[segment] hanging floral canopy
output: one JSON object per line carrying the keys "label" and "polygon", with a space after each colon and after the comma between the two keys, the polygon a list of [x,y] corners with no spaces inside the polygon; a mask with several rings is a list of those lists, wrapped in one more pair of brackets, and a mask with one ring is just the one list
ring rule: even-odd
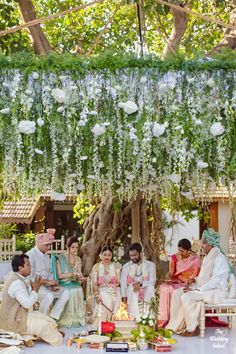
{"label": "hanging floral canopy", "polygon": [[198,191],[220,184],[226,185],[232,192],[236,188],[236,71],[231,69],[203,70],[192,71],[180,69],[163,72],[157,67],[140,66],[110,70],[105,68],[83,72],[75,70],[47,70],[27,71],[22,68],[2,68],[0,72],[0,161],[1,187],[4,196],[18,195],[22,196],[44,192],[49,189],[54,193],[55,199],[60,198],[62,192],[76,195],[83,190],[90,196],[102,196],[106,194],[117,196],[122,200],[131,200],[140,190],[149,198],[159,191],[165,195],[174,187],[179,188],[183,195],[191,198],[193,190]]}

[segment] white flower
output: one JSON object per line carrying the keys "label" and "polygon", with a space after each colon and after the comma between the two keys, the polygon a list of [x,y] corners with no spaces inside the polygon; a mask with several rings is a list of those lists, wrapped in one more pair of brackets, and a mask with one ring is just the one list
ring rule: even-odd
{"label": "white flower", "polygon": [[39,79],[39,74],[37,72],[33,72],[32,77],[35,81],[36,80]]}
{"label": "white flower", "polygon": [[62,106],[61,106],[57,108],[57,112],[60,113],[64,112],[65,108]]}
{"label": "white flower", "polygon": [[164,124],[160,124],[155,122],[153,126],[153,131],[152,129],[153,135],[154,137],[158,137],[164,134],[166,127],[166,125]]}
{"label": "white flower", "polygon": [[66,199],[66,194],[64,193],[59,193],[55,191],[51,192],[51,198],[52,200],[63,201]]}
{"label": "white flower", "polygon": [[118,255],[119,257],[123,257],[124,255],[124,247],[123,246],[119,246],[118,251]]}
{"label": "white flower", "polygon": [[170,174],[172,175],[168,175],[167,178],[168,179],[172,182],[174,183],[178,183],[176,184],[180,183],[181,179],[181,176],[178,174]]}
{"label": "white flower", "polygon": [[188,77],[187,75],[187,80],[189,83],[193,83],[195,80],[195,78],[193,77]]}
{"label": "white flower", "polygon": [[148,77],[143,76],[140,78],[140,83],[144,84],[145,82],[146,84],[147,78]]}
{"label": "white flower", "polygon": [[67,104],[69,102],[69,98],[66,92],[67,91],[62,90],[58,88],[54,88],[53,90],[52,88],[52,93],[51,93],[54,99],[59,103],[63,103]]}
{"label": "white flower", "polygon": [[106,126],[110,126],[110,122],[104,122],[103,125]]}
{"label": "white flower", "polygon": [[81,191],[86,189],[85,188],[85,187],[82,183],[77,185],[77,189]]}
{"label": "white flower", "polygon": [[118,104],[118,108],[122,108],[123,109],[125,105],[125,103],[123,102],[119,102]]}
{"label": "white flower", "polygon": [[193,193],[189,191],[185,192],[181,192],[181,194],[185,197],[190,200],[193,200],[194,198]]}
{"label": "white flower", "polygon": [[208,163],[205,162],[201,160],[200,160],[198,161],[197,162],[197,168],[199,169],[203,169],[208,167]]}
{"label": "white flower", "polygon": [[88,156],[81,156],[80,159],[81,160],[83,161],[88,159]]}
{"label": "white flower", "polygon": [[59,78],[61,81],[66,81],[67,77],[68,76],[62,75],[60,75]]}
{"label": "white flower", "polygon": [[82,120],[79,120],[78,122],[78,126],[81,126],[82,127],[86,125],[86,121]]}
{"label": "white flower", "polygon": [[35,153],[40,154],[38,155],[43,155],[43,151],[39,149],[35,148]]}
{"label": "white flower", "polygon": [[211,135],[215,137],[223,134],[225,130],[224,126],[219,122],[215,122],[217,123],[212,124],[210,128],[210,131]]}
{"label": "white flower", "polygon": [[40,127],[44,125],[44,120],[42,118],[38,118],[40,119],[37,119],[37,123]]}
{"label": "white flower", "polygon": [[47,86],[44,86],[43,90],[46,92],[51,92],[51,87],[46,85]]}
{"label": "white flower", "polygon": [[127,234],[127,238],[131,238],[131,234]]}
{"label": "white flower", "polygon": [[147,319],[148,318],[148,314],[144,314],[142,317],[143,319]]}
{"label": "white flower", "polygon": [[215,82],[213,78],[209,78],[211,79],[208,79],[207,84],[209,87],[214,87],[215,86]]}
{"label": "white flower", "polygon": [[99,113],[98,112],[94,110],[95,111],[91,111],[87,113],[90,115],[95,116]]}
{"label": "white flower", "polygon": [[155,323],[154,320],[149,320],[148,324],[150,325],[148,326],[154,326]]}
{"label": "white flower", "polygon": [[5,114],[9,114],[10,113],[10,109],[11,108],[7,107],[2,109],[1,108],[0,113]]}
{"label": "white flower", "polygon": [[117,91],[122,91],[122,87],[120,85],[116,85],[115,88]]}
{"label": "white flower", "polygon": [[91,180],[95,179],[95,176],[93,175],[88,175],[87,178],[89,179],[93,179]]}
{"label": "white flower", "polygon": [[202,125],[202,120],[198,119],[194,119],[196,120],[193,120],[194,124],[197,126]]}
{"label": "white flower", "polygon": [[32,134],[35,133],[36,129],[36,123],[33,121],[27,120],[23,120],[19,122],[18,127],[19,131],[22,133],[28,134]]}
{"label": "white flower", "polygon": [[127,175],[126,178],[130,181],[134,180],[135,179],[135,175],[131,174]]}
{"label": "white flower", "polygon": [[3,82],[2,85],[3,87],[8,88],[9,86],[10,85],[6,82]]}
{"label": "white flower", "polygon": [[25,91],[26,96],[27,95],[31,95],[32,93],[32,91],[28,89]]}
{"label": "white flower", "polygon": [[106,128],[103,126],[97,123],[98,124],[95,124],[93,128],[91,130],[94,135],[95,136],[99,136],[105,133],[106,132]]}
{"label": "white flower", "polygon": [[131,101],[126,101],[128,102],[120,102],[118,103],[118,107],[124,109],[125,113],[130,114],[135,113],[138,109],[138,107],[135,102]]}

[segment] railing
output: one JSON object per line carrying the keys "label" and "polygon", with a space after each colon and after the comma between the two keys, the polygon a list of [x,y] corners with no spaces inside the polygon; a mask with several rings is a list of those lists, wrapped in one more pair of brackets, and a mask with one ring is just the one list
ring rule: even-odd
{"label": "railing", "polygon": [[64,253],[65,249],[65,237],[63,236],[61,236],[61,239],[54,239],[51,247],[51,250],[47,252],[49,255],[54,254],[59,254]]}
{"label": "railing", "polygon": [[229,249],[228,258],[231,264],[232,265],[236,265],[236,241],[229,240]]}
{"label": "railing", "polygon": [[15,254],[22,254],[22,251],[16,251],[16,238],[14,234],[11,239],[0,239],[0,262],[10,262]]}

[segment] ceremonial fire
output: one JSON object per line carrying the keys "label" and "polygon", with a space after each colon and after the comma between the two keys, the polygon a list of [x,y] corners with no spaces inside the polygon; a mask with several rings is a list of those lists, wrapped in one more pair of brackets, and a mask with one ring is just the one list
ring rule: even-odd
{"label": "ceremonial fire", "polygon": [[117,312],[114,317],[114,320],[118,321],[131,320],[132,322],[133,318],[130,316],[129,315],[127,311],[127,305],[122,302],[121,302],[119,310]]}

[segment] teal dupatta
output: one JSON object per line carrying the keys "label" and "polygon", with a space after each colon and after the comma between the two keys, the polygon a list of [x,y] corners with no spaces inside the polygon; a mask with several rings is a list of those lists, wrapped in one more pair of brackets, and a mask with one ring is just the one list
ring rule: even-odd
{"label": "teal dupatta", "polygon": [[65,255],[61,255],[57,256],[58,255],[52,255],[51,262],[52,272],[54,279],[58,282],[60,286],[65,287],[79,287],[81,286],[79,282],[71,279],[61,279],[61,281],[58,277],[57,270],[56,264],[57,266],[57,261],[59,261],[62,273],[72,273],[77,271],[75,268],[75,266],[71,266],[68,262],[67,258]]}

